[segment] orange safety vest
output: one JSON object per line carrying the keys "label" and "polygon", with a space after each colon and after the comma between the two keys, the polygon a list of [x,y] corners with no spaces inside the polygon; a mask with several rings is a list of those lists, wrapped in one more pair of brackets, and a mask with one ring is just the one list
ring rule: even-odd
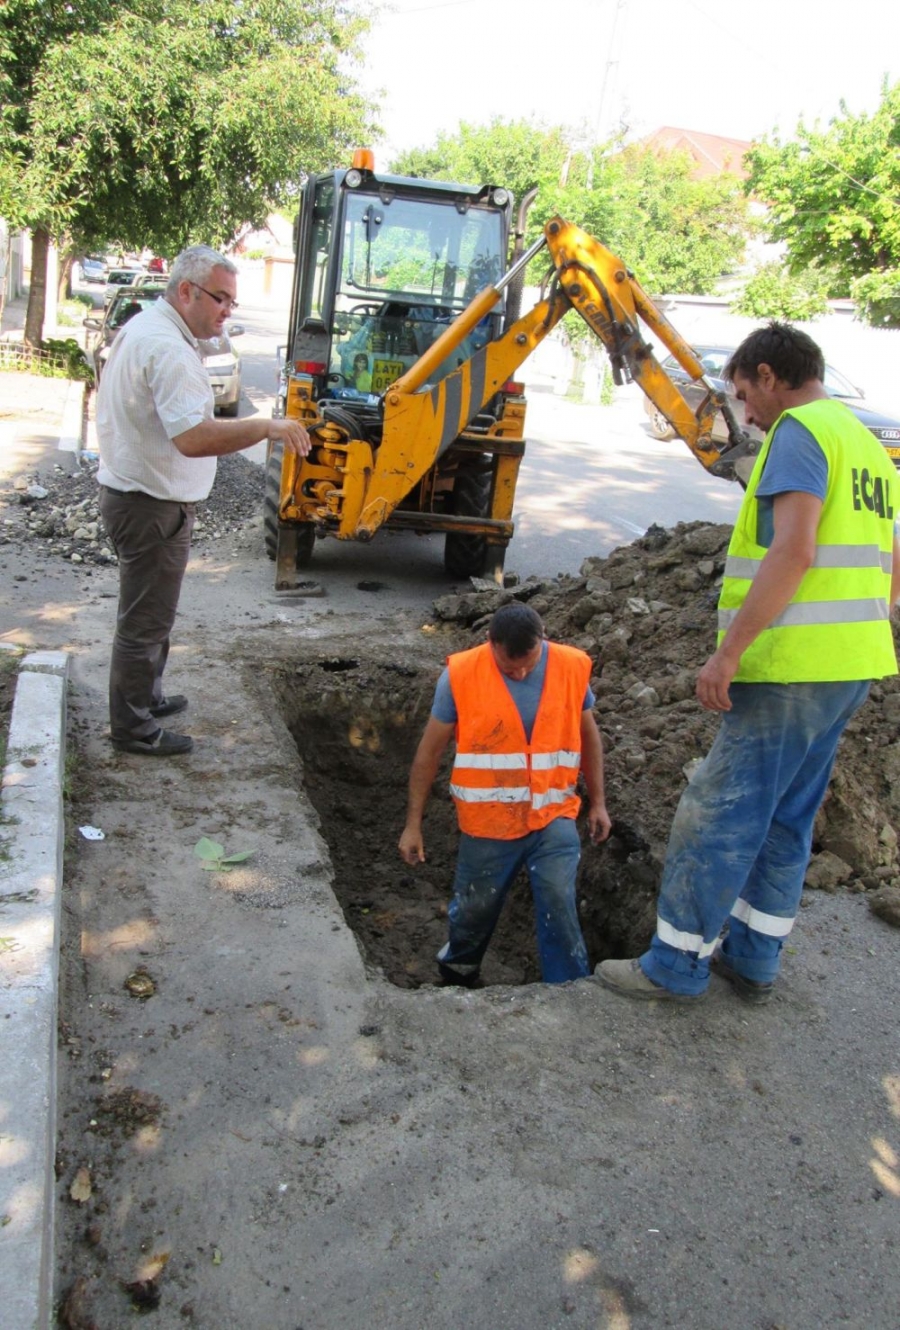
{"label": "orange safety vest", "polygon": [[558,817],[576,818],[581,804],[575,788],[581,757],[581,722],[584,699],[591,675],[591,660],[578,649],[550,643],[545,678],[530,743],[526,739],[522,720],[488,644],[448,656],[449,680],[457,711],[456,748],[450,788],[455,802],[461,831],[472,836],[505,840],[518,838],[544,827]]}

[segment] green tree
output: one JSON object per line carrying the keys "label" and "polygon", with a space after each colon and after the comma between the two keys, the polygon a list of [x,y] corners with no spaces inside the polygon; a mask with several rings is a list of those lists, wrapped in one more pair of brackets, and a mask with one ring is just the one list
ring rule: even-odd
{"label": "green tree", "polygon": [[775,261],[760,265],[748,280],[742,292],[732,303],[732,311],[736,314],[757,319],[761,318],[789,320],[813,320],[827,313],[829,308],[824,278],[820,270],[810,269],[793,275],[782,263]]}
{"label": "green tree", "polygon": [[[112,241],[128,248],[150,247],[169,254],[192,242],[225,243],[246,223],[259,224],[273,207],[291,205],[304,172],[333,164],[371,131],[366,106],[343,71],[342,57],[352,55],[366,23],[343,0],[257,0],[251,7],[237,0],[132,0],[112,6],[103,23],[86,23],[62,36],[48,29],[42,49],[32,54],[28,84],[22,87],[17,118],[0,121],[0,187],[9,186],[17,220],[32,227],[36,239],[69,233],[85,249]],[[110,9],[91,0],[8,0],[3,25],[32,11]],[[27,335],[33,339],[43,322],[43,295],[32,282]],[[16,53],[0,38],[0,67],[7,82],[19,79]]]}
{"label": "green tree", "polygon": [[[0,212],[14,228],[32,228],[32,267],[28,318],[26,324],[26,340],[34,346],[40,341],[45,295],[47,252],[51,237],[51,221],[41,174],[31,171],[31,109],[44,56],[58,45],[74,44],[100,29],[112,18],[113,0],[8,0],[0,9]],[[40,308],[40,321],[34,314]]]}
{"label": "green tree", "polygon": [[[462,124],[457,135],[440,135],[435,145],[406,153],[393,164],[400,173],[471,182],[492,182],[510,188],[519,200],[534,186],[540,191],[529,217],[529,241],[537,238],[545,222],[557,213],[576,223],[621,257],[649,290],[705,294],[739,262],[751,226],[740,181],[728,173],[698,181],[693,178],[694,165],[688,154],[655,152],[640,145],[602,144],[578,149],[562,127],[541,128],[530,123],[495,120],[483,127]],[[535,275],[544,260],[535,261]]]}
{"label": "green tree", "polygon": [[391,169],[400,174],[465,183],[493,184],[505,186],[520,201],[531,188],[558,184],[571,153],[562,127],[542,127],[525,120],[511,121],[495,118],[488,125],[478,126],[462,122],[456,134],[440,133],[434,147],[412,149],[396,158]]}
{"label": "green tree", "polygon": [[[817,269],[824,275],[830,296],[849,296],[855,284],[875,273],[874,285],[896,303],[900,294],[900,84],[884,84],[878,109],[870,115],[851,115],[842,104],[842,113],[823,130],[798,124],[794,141],[783,143],[776,136],[755,146],[746,157],[751,172],[746,187],[769,205],[771,238],[787,242],[789,270]],[[863,315],[883,322],[884,298],[871,305],[865,293],[874,284],[862,285]]]}

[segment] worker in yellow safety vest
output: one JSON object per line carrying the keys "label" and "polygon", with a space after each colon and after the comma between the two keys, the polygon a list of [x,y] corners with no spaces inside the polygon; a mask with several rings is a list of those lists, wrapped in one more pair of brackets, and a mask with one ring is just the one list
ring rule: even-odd
{"label": "worker in yellow safety vest", "polygon": [[745,407],[746,422],[768,432],[755,464],[729,546],[719,604],[717,649],[700,671],[696,692],[701,705],[723,717],[713,746],[682,795],[671,831],[658,902],[656,931],[648,950],[637,959],[605,961],[595,971],[605,986],[625,996],[691,1003],[706,996],[711,967],[749,1004],[769,1001],[779,969],[781,952],[797,913],[810,854],[814,819],[825,796],[841,732],[868,695],[870,681],[898,672],[889,613],[900,592],[900,553],[894,531],[900,481],[883,447],[845,405],[827,396],[822,351],[804,332],[774,322],[752,333],[735,351],[724,372]]}

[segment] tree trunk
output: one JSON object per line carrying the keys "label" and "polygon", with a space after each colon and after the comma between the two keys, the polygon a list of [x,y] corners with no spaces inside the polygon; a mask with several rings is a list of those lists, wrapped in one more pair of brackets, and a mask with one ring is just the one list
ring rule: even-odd
{"label": "tree trunk", "polygon": [[60,251],[60,259],[58,271],[57,298],[59,304],[73,296],[72,277],[74,262],[71,250]]}
{"label": "tree trunk", "polygon": [[32,231],[31,256],[31,270],[28,302],[24,334],[25,345],[34,349],[38,348],[42,339],[46,305],[46,287],[47,261],[50,239],[49,231],[43,227],[37,227]]}

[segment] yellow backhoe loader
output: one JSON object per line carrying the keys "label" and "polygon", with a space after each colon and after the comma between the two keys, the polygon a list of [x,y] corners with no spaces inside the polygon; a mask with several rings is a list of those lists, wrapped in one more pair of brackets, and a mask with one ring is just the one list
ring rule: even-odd
{"label": "yellow backhoe loader", "polygon": [[[525,451],[525,398],[515,372],[571,308],[584,319],[608,352],[615,382],[636,381],[707,471],[727,479],[746,480],[757,446],[738,428],[724,395],[707,380],[700,361],[616,255],[561,216],[549,219],[539,240],[523,253],[524,208],[518,214],[512,265],[503,273],[513,205],[507,191],[376,175],[364,154],[351,169],[308,181],[300,218],[290,332],[282,379],[283,410],[306,425],[315,445],[307,458],[283,457],[279,446],[271,447],[267,468],[266,545],[276,564],[276,588],[290,590],[312,555],[316,536],[366,542],[383,529],[444,533],[446,571],[455,576],[483,575],[501,581],[504,556],[514,530],[512,517],[518,471]],[[655,357],[642,329],[648,328],[707,391],[695,412]],[[523,316],[519,311],[523,270],[546,247],[550,278],[539,301]],[[712,442],[713,421],[720,410],[729,424],[727,445]]]}

